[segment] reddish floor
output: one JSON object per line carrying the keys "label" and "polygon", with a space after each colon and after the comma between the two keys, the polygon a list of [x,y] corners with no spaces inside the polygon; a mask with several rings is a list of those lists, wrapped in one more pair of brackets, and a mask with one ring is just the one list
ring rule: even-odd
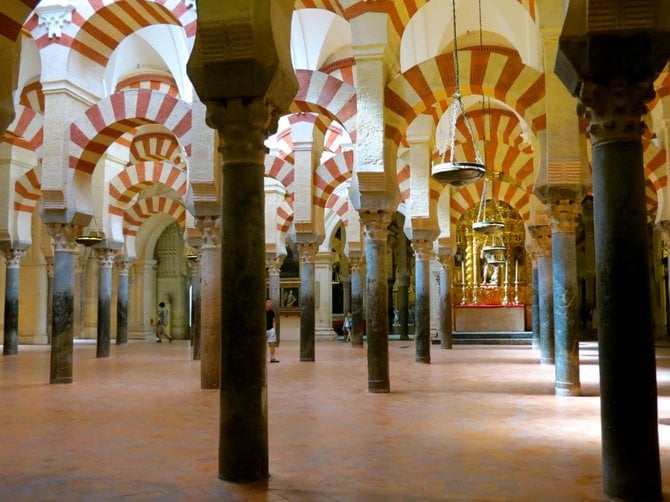
{"label": "reddish floor", "polygon": [[[594,344],[582,347],[583,398],[560,398],[553,396],[553,367],[540,366],[531,348],[508,346],[459,346],[449,352],[432,345],[433,365],[415,364],[413,342],[390,342],[392,394],[366,394],[366,352],[335,341],[316,344],[317,363],[299,363],[297,342],[283,342],[277,353],[281,363],[268,366],[271,479],[253,485],[235,485],[217,480],[217,440],[218,392],[199,389],[199,363],[190,360],[188,343],[133,342],[120,348],[114,345],[109,359],[95,359],[95,345],[90,343],[76,343],[74,385],[49,385],[49,348],[21,346],[19,356],[0,359],[0,501],[157,500],[419,501],[424,500],[481,501],[602,501],[597,360]],[[664,422],[670,415],[670,349],[659,349],[659,417]],[[662,469],[670,477],[670,426],[660,425]],[[670,495],[670,482],[664,482],[664,492]]]}

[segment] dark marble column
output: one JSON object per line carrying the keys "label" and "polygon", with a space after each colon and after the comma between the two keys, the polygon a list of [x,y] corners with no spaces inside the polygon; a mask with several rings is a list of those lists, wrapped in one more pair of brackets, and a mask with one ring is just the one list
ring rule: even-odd
{"label": "dark marble column", "polygon": [[188,266],[190,275],[191,291],[191,320],[190,333],[193,349],[192,356],[193,360],[201,360],[201,328],[200,323],[201,301],[200,264],[200,251],[193,248],[198,257],[195,259],[188,260]]}
{"label": "dark marble column", "polygon": [[367,268],[366,291],[366,328],[368,347],[367,357],[368,361],[368,392],[375,393],[385,393],[390,392],[388,341],[389,328],[388,323],[388,312],[386,255],[388,228],[392,218],[391,212],[381,212],[360,211],[360,216],[364,231],[365,239],[365,252]]}
{"label": "dark marble column", "polygon": [[440,349],[453,349],[453,344],[452,299],[453,269],[452,265],[453,261],[453,257],[448,254],[441,254],[438,256],[441,267],[440,274],[439,327],[439,335],[441,343]]}
{"label": "dark marble column", "polygon": [[646,110],[644,101],[654,96],[653,79],[630,84],[617,78],[609,85],[601,85],[591,82],[583,82],[580,99],[590,123],[588,131],[591,136],[597,290],[596,295],[599,350],[604,490],[607,496],[619,500],[662,500],[659,453],[656,371],[650,304],[647,215],[645,204],[645,182],[641,136],[644,127],[640,117]]}
{"label": "dark marble column", "polygon": [[97,322],[97,334],[96,357],[109,357],[110,349],[111,311],[112,275],[112,269],[117,251],[110,249],[96,249],[99,276],[98,277],[98,299]]}
{"label": "dark marble column", "polygon": [[416,294],[415,309],[415,362],[426,363],[431,363],[430,352],[430,262],[433,255],[433,242],[428,240],[419,239],[411,241],[415,256],[415,290]]}
{"label": "dark marble column", "polygon": [[549,225],[538,225],[531,228],[537,244],[538,282],[539,306],[540,334],[540,359],[542,364],[554,364],[555,359],[554,346],[554,318],[553,295],[553,278],[551,248],[551,229]]}
{"label": "dark marble column", "polygon": [[277,346],[279,346],[281,339],[280,331],[281,319],[280,311],[281,305],[281,288],[280,275],[281,267],[283,263],[284,257],[274,257],[268,260],[268,276],[269,296],[272,301],[273,309],[275,312],[275,329],[277,341]]}
{"label": "dark marble column", "polygon": [[266,340],[266,324],[264,312],[265,293],[264,204],[264,142],[271,119],[271,111],[260,98],[246,104],[234,99],[222,105],[208,107],[208,115],[219,131],[223,161],[223,175],[221,219],[222,234],[221,319],[221,383],[220,396],[219,477],[227,481],[240,482],[268,478],[268,438]]}
{"label": "dark marble column", "polygon": [[221,234],[220,219],[216,217],[196,217],[196,226],[202,231],[202,244],[200,252],[200,313],[199,317],[200,335],[200,359],[201,389],[216,389],[220,388],[221,340],[221,241]]}
{"label": "dark marble column", "polygon": [[5,295],[4,316],[4,332],[3,355],[15,355],[18,353],[19,303],[19,284],[20,262],[21,258],[25,255],[25,250],[21,249],[6,249],[4,252],[6,263]]}
{"label": "dark marble column", "polygon": [[539,286],[539,278],[538,263],[536,253],[532,258],[532,278],[531,276],[532,284],[532,328],[533,332],[532,339],[532,348],[535,350],[540,350],[541,344],[541,333],[540,312],[539,305],[540,301]]}
{"label": "dark marble column", "polygon": [[346,315],[351,309],[351,281],[350,277],[342,277],[341,279],[343,294],[343,314]]}
{"label": "dark marble column", "polygon": [[300,361],[307,362],[315,361],[315,267],[314,260],[316,252],[318,249],[318,244],[314,243],[299,243],[301,288],[300,293],[300,307],[301,311],[300,320]]}
{"label": "dark marble column", "polygon": [[361,274],[361,268],[364,260],[360,257],[349,257],[349,265],[351,276],[352,298],[352,324],[351,343],[352,347],[364,347],[364,325],[365,317],[363,297],[364,293],[363,288],[363,282]]}
{"label": "dark marble column", "polygon": [[126,344],[128,341],[128,303],[129,283],[128,274],[131,261],[127,256],[119,256],[116,261],[118,269],[117,294],[117,311],[116,342],[117,345]]}
{"label": "dark marble column", "polygon": [[52,338],[52,325],[53,303],[53,290],[54,268],[54,261],[53,256],[45,256],[47,276],[47,323],[46,327],[48,343],[51,344]]}
{"label": "dark marble column", "polygon": [[50,371],[50,383],[54,384],[67,383],[73,383],[73,322],[74,300],[74,275],[76,244],[75,238],[80,234],[80,227],[76,225],[54,223],[46,226],[52,238],[54,249],[54,276],[52,320],[52,333]]}
{"label": "dark marble column", "polygon": [[578,203],[551,204],[550,209],[552,220],[552,256],[555,348],[555,394],[561,396],[575,396],[580,394],[579,341],[580,330],[577,273],[576,240],[575,232],[577,225],[577,218],[581,208]]}
{"label": "dark marble column", "polygon": [[409,276],[406,272],[397,274],[397,283],[398,289],[397,293],[398,299],[398,321],[400,324],[400,340],[409,340],[409,331],[408,327],[409,315]]}

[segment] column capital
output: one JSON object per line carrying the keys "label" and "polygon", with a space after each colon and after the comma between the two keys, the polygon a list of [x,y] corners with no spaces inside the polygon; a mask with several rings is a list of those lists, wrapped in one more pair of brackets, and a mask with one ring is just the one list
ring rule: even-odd
{"label": "column capital", "polygon": [[445,271],[448,271],[453,261],[452,259],[452,255],[444,253],[440,253],[436,255],[437,259],[441,266]]}
{"label": "column capital", "polygon": [[349,265],[349,269],[351,274],[356,274],[360,273],[360,270],[364,263],[364,258],[361,256],[357,256],[355,257],[348,257]]}
{"label": "column capital", "polygon": [[552,224],[551,222],[552,233],[575,233],[577,226],[578,226],[577,219],[582,209],[580,204],[567,202],[561,202],[563,203],[551,204],[549,206],[549,210],[551,217]]}
{"label": "column capital", "polygon": [[47,230],[52,239],[54,251],[65,251],[74,253],[77,247],[76,238],[81,234],[81,226],[67,223],[50,223],[45,226],[47,226]]}
{"label": "column capital", "polygon": [[200,259],[190,259],[192,260],[187,260],[187,266],[191,277],[194,278],[198,276],[199,266],[198,267]]}
{"label": "column capital", "polygon": [[124,255],[117,255],[115,262],[118,268],[118,272],[120,276],[127,276],[131,265],[134,260]]}
{"label": "column capital", "polygon": [[646,126],[640,118],[647,112],[645,102],[650,101],[655,95],[652,78],[634,82],[630,82],[622,78],[616,78],[606,85],[592,81],[584,81],[580,87],[578,113],[589,121],[587,131],[593,146],[603,143],[615,141],[632,141],[639,142]]}
{"label": "column capital", "polygon": [[371,211],[360,211],[359,215],[364,228],[363,229],[364,234],[372,240],[386,242],[388,234],[388,229],[392,219],[392,215],[390,212],[382,211],[373,212]]}
{"label": "column capital", "polygon": [[2,250],[6,260],[6,268],[12,268],[17,269],[20,267],[20,263],[21,259],[25,256],[26,252],[24,249],[14,249],[10,248]]}
{"label": "column capital", "polygon": [[300,258],[300,263],[314,263],[315,258],[319,245],[320,244],[314,243],[298,243],[297,245],[299,250]]}
{"label": "column capital", "polygon": [[268,268],[268,275],[279,275],[285,256],[278,256],[265,260]]}
{"label": "column capital", "polygon": [[212,249],[220,247],[221,237],[221,221],[220,217],[212,216],[204,216],[202,217],[196,217],[196,222],[195,226],[202,231],[202,249]]}
{"label": "column capital", "polygon": [[224,162],[262,164],[264,160],[265,152],[264,142],[270,130],[275,130],[279,116],[278,110],[257,98],[246,104],[240,99],[233,99],[221,104],[210,103],[208,107],[208,121],[217,128],[221,139],[220,150]]}
{"label": "column capital", "polygon": [[414,251],[415,258],[421,261],[429,261],[433,256],[433,242],[429,240],[421,239],[412,240],[412,247]]}
{"label": "column capital", "polygon": [[53,256],[45,256],[47,275],[48,278],[53,279],[54,275],[54,260]]}
{"label": "column capital", "polygon": [[535,241],[535,248],[536,256],[540,257],[543,256],[551,256],[552,245],[551,244],[551,225],[533,225],[528,227],[529,232]]}
{"label": "column capital", "polygon": [[111,269],[115,261],[116,255],[116,250],[104,248],[96,249],[97,262],[100,268],[107,269]]}

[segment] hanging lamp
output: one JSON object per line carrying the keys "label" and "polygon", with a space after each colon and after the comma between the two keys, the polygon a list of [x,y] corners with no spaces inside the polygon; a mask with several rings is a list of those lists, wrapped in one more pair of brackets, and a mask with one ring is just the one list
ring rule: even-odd
{"label": "hanging lamp", "polygon": [[92,218],[94,230],[89,227],[88,232],[81,235],[75,239],[76,242],[87,247],[90,247],[103,241],[106,237],[104,233],[98,229],[97,222],[94,214]]}
{"label": "hanging lamp", "polygon": [[[478,180],[486,173],[486,168],[482,160],[472,127],[461,98],[458,55],[455,0],[452,0],[452,10],[454,41],[453,57],[455,74],[455,91],[452,102],[449,108],[450,117],[449,126],[450,153],[449,161],[446,161],[446,145],[441,155],[440,162],[432,166],[432,178],[443,184],[449,184],[459,187]],[[473,162],[455,160],[455,148],[456,126],[459,115],[462,116],[475,151],[475,158]]]}

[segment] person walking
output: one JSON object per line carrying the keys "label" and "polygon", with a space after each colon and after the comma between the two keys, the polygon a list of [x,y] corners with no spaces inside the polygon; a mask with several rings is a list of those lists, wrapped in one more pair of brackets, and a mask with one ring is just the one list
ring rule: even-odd
{"label": "person walking", "polygon": [[168,335],[165,329],[168,323],[168,318],[169,312],[165,305],[164,301],[159,303],[157,322],[156,323],[156,342],[158,343],[162,342],[162,337],[164,336],[169,339],[170,344],[174,339]]}
{"label": "person walking", "polygon": [[345,338],[345,342],[347,342],[351,341],[352,318],[352,315],[350,311],[348,311],[344,319],[343,326],[343,333]]}
{"label": "person walking", "polygon": [[267,341],[270,351],[270,363],[277,363],[280,361],[275,358],[275,350],[277,343],[276,333],[275,328],[275,313],[272,309],[272,300],[269,298],[267,298],[265,303],[266,319],[266,327]]}

